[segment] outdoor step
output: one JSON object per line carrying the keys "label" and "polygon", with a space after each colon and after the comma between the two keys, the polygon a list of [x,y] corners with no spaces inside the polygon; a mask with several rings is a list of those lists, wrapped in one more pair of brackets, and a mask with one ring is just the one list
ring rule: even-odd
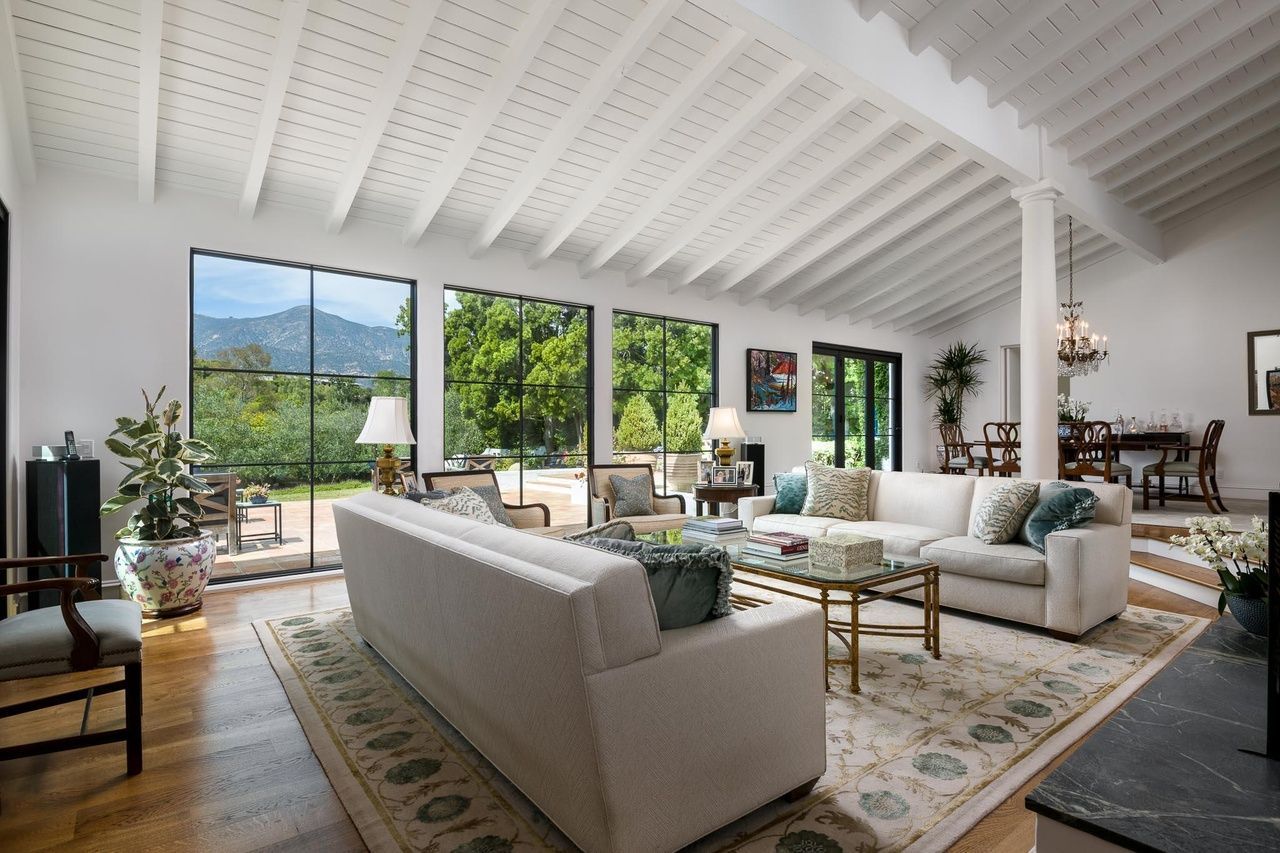
{"label": "outdoor step", "polygon": [[1196,585],[1217,590],[1219,586],[1219,579],[1212,570],[1157,554],[1132,551],[1130,557],[1131,564],[1180,579]]}

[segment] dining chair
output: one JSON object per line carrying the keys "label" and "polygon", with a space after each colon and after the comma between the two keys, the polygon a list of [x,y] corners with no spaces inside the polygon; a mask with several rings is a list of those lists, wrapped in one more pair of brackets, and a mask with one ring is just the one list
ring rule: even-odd
{"label": "dining chair", "polygon": [[[1161,447],[1161,459],[1144,467],[1142,474],[1143,496],[1143,509],[1149,509],[1149,480],[1154,477],[1157,481],[1159,505],[1163,507],[1167,500],[1203,500],[1212,514],[1229,511],[1223,502],[1216,479],[1216,462],[1221,438],[1225,428],[1225,421],[1221,419],[1210,420],[1206,428],[1202,441],[1199,445],[1169,445]],[[1196,480],[1200,488],[1200,494],[1175,492],[1171,493],[1165,491],[1165,478]],[[1191,455],[1195,453],[1195,458],[1179,458]],[[1169,458],[1171,453],[1175,455],[1174,459]]]}
{"label": "dining chair", "polygon": [[988,422],[983,426],[984,442],[988,459],[989,470],[992,476],[1010,477],[1021,473],[1020,458],[1019,422]]}
{"label": "dining chair", "polygon": [[957,424],[940,424],[939,428],[944,449],[945,464],[942,473],[957,474],[966,474],[971,470],[976,470],[978,476],[982,476],[989,466],[989,457],[972,453],[971,445],[964,440],[961,426]]}
{"label": "dining chair", "polygon": [[1111,423],[1102,421],[1065,423],[1065,435],[1060,432],[1058,445],[1059,463],[1059,478],[1064,479],[1074,478],[1081,479],[1087,476],[1096,476],[1109,483],[1117,483],[1124,477],[1127,486],[1132,487],[1132,470],[1129,465],[1113,459],[1113,435]]}
{"label": "dining chair", "polygon": [[200,528],[213,532],[216,536],[221,532],[226,536],[228,555],[234,555],[238,553],[237,529],[241,517],[237,507],[237,490],[240,484],[240,477],[235,473],[215,473],[200,475],[214,490],[209,493],[196,493],[191,496],[204,512]]}

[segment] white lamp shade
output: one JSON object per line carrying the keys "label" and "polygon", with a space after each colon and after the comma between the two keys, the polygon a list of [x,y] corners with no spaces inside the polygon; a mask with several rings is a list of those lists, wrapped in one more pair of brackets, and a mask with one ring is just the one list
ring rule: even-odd
{"label": "white lamp shade", "polygon": [[746,435],[739,421],[737,412],[735,407],[712,407],[710,411],[707,426],[703,437],[710,440],[723,439],[745,439]]}
{"label": "white lamp shade", "polygon": [[416,444],[410,426],[408,403],[407,398],[375,396],[371,400],[366,423],[355,443],[362,444]]}

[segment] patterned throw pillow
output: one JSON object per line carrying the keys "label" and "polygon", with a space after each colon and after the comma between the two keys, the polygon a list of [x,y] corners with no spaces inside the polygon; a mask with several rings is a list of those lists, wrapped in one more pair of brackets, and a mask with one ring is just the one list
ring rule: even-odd
{"label": "patterned throw pillow", "polygon": [[457,492],[464,488],[468,489],[481,497],[485,502],[494,518],[495,522],[504,526],[515,527],[505,507],[500,493],[496,487],[489,485],[478,485],[469,487],[459,487],[444,489],[435,489],[425,492],[411,491],[405,493],[404,498],[421,504],[425,498],[436,500]]}
{"label": "patterned throw pillow", "polygon": [[836,468],[811,461],[806,463],[806,494],[801,515],[837,518],[849,521],[864,521],[868,519],[868,494],[871,472],[869,468]]}
{"label": "patterned throw pillow", "polygon": [[728,553],[723,548],[707,545],[668,545],[595,538],[581,543],[603,550],[631,557],[641,563],[646,570],[661,631],[680,628],[729,615],[732,611],[729,599],[733,573]]}
{"label": "patterned throw pillow", "polygon": [[1013,539],[1036,504],[1039,493],[1039,482],[1025,480],[1012,480],[994,488],[980,503],[971,524],[970,535],[986,544],[1005,544]]}
{"label": "patterned throw pillow", "polygon": [[440,497],[425,497],[420,502],[424,507],[489,524],[498,524],[484,499],[471,489],[464,487],[447,491]]}
{"label": "patterned throw pillow", "polygon": [[775,500],[773,513],[786,514],[801,514],[807,493],[807,474],[803,472],[790,472],[774,474]]}
{"label": "patterned throw pillow", "polygon": [[1086,525],[1094,520],[1098,496],[1091,490],[1059,481],[1048,484],[1041,490],[1039,501],[1031,511],[1019,532],[1019,539],[1034,548],[1041,553],[1045,553],[1045,538],[1051,533]]}
{"label": "patterned throw pillow", "polygon": [[653,503],[653,481],[650,474],[646,473],[633,477],[627,477],[615,474],[609,475],[609,481],[614,493],[614,503],[612,515],[616,518],[651,515],[655,514]]}

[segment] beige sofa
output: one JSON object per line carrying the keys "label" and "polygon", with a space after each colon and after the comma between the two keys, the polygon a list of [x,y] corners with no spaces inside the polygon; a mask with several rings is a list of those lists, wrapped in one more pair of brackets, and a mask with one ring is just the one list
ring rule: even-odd
{"label": "beige sofa", "polygon": [[945,606],[1047,628],[1057,636],[1074,638],[1124,610],[1127,602],[1132,495],[1129,489],[1116,484],[1072,483],[1093,490],[1099,497],[1094,524],[1049,534],[1044,555],[1020,542],[990,546],[968,536],[970,521],[979,503],[992,489],[1009,480],[924,473],[872,471],[869,498],[869,521],[851,522],[838,519],[773,513],[773,496],[742,499],[738,516],[754,532],[794,531],[811,537],[851,531],[884,539],[885,552],[927,558],[939,564],[941,602]]}
{"label": "beige sofa", "polygon": [[819,777],[825,769],[825,722],[820,610],[795,603],[772,604],[683,629],[660,632],[645,570],[634,560],[572,543],[458,518],[401,500],[371,493],[335,503],[334,512],[354,621],[361,635],[573,841],[587,851],[673,851]]}

